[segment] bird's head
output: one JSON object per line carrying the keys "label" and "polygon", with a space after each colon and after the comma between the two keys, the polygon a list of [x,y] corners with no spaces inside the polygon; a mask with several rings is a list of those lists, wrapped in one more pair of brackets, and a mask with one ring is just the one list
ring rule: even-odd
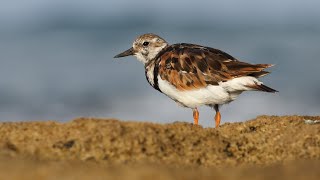
{"label": "bird's head", "polygon": [[132,55],[136,56],[138,60],[145,64],[154,59],[159,52],[169,44],[162,38],[157,35],[149,33],[150,34],[144,34],[136,38],[136,39],[133,43],[132,48],[129,49],[115,56],[114,58],[118,58]]}

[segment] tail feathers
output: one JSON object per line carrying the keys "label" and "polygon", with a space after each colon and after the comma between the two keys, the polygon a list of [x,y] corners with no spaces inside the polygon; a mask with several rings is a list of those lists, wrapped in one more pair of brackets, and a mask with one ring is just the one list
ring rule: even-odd
{"label": "tail feathers", "polygon": [[249,87],[257,90],[260,91],[268,92],[273,93],[278,92],[278,91],[267,86],[262,84],[257,84],[248,86]]}
{"label": "tail feathers", "polygon": [[256,64],[256,66],[260,67],[266,69],[264,68],[269,68],[275,65],[273,64]]}
{"label": "tail feathers", "polygon": [[265,71],[262,71],[258,72],[254,72],[248,75],[248,76],[252,76],[257,78],[262,77],[270,73],[271,72]]}
{"label": "tail feathers", "polygon": [[269,68],[275,65],[271,64],[254,64],[256,65],[252,65],[245,68],[243,68],[249,70],[247,71],[251,71],[255,72],[253,71],[257,72],[261,71],[267,68]]}
{"label": "tail feathers", "polygon": [[[258,72],[254,72],[249,75],[250,76],[252,76],[258,78],[266,75],[270,73],[271,72],[265,71],[263,71],[264,69],[274,66],[274,64],[257,64],[255,65],[261,69],[262,70]],[[260,91],[268,92],[273,93],[278,92],[278,91],[269,87],[265,85],[256,83],[256,84],[248,86],[249,87],[257,90]]]}
{"label": "tail feathers", "polygon": [[237,77],[246,76],[250,76],[258,78],[266,75],[270,73],[271,72],[265,71],[265,69],[273,66],[273,64],[254,64],[242,63],[236,62],[238,63],[233,62],[232,64],[230,61],[230,64],[227,64],[228,72],[230,74],[233,76]]}

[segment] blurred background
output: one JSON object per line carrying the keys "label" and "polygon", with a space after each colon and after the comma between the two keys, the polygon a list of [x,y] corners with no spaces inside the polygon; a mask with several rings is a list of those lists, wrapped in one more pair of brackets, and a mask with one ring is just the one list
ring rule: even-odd
{"label": "blurred background", "polygon": [[[202,0],[188,2],[165,0],[158,1],[140,0],[131,1],[117,0],[83,0],[1,0],[0,12],[0,121],[43,120],[51,120],[66,121],[80,116],[111,117],[127,120],[149,121],[165,123],[177,121],[192,122],[192,110],[177,106],[172,100],[150,87],[145,78],[143,65],[133,57],[113,60],[113,56],[131,47],[132,42],[138,35],[150,32],[158,34],[170,43],[185,42],[199,44],[221,49],[241,60],[252,63],[271,63],[277,65],[269,70],[273,73],[261,79],[265,84],[280,91],[278,94],[252,92],[242,94],[238,100],[222,107],[222,122],[244,121],[263,114],[274,115],[300,114],[307,115],[319,115],[320,103],[320,20],[320,1],[304,0],[271,0],[267,1],[243,0],[206,1]],[[214,110],[203,106],[200,110],[200,125],[213,126]]]}

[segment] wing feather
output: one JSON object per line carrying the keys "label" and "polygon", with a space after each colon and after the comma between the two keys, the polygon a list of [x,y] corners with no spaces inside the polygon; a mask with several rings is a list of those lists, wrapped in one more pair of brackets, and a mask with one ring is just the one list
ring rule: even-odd
{"label": "wing feather", "polygon": [[220,50],[212,48],[191,44],[174,44],[164,49],[156,58],[157,63],[159,63],[159,74],[162,79],[167,81],[180,90],[189,90],[202,88],[208,86],[209,84],[214,85],[218,85],[218,83],[227,81],[237,77],[247,76],[260,77],[270,73],[262,70],[272,66],[271,64],[251,64],[239,61],[230,55]]}

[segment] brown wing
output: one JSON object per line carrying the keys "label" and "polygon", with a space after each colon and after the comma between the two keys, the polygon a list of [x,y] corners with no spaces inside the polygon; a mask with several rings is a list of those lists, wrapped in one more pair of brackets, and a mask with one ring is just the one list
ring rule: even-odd
{"label": "brown wing", "polygon": [[178,89],[183,90],[199,89],[208,85],[218,85],[219,82],[223,82],[235,78],[235,77],[248,76],[260,77],[269,73],[269,72],[262,70],[271,66],[270,64],[257,64],[255,65],[239,61],[225,52],[215,49],[192,44],[174,44],[165,49],[156,57],[158,65],[158,69],[161,79],[168,81]]}

